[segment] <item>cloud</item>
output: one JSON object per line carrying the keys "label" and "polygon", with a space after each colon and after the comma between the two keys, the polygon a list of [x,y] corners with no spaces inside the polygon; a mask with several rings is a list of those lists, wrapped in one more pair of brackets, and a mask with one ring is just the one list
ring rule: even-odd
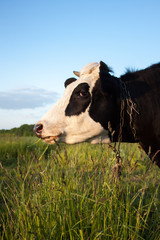
{"label": "cloud", "polygon": [[23,88],[21,89],[15,89],[11,91],[3,92],[1,90],[0,95],[0,109],[14,110],[23,109],[33,109],[38,107],[42,107],[48,104],[55,102],[58,98],[58,93],[39,88]]}
{"label": "cloud", "polygon": [[9,129],[14,127],[18,127],[22,125],[23,124],[34,124],[41,119],[46,112],[53,106],[53,102],[52,104],[48,104],[44,106],[35,108],[33,109],[10,109],[0,109],[0,129]]}

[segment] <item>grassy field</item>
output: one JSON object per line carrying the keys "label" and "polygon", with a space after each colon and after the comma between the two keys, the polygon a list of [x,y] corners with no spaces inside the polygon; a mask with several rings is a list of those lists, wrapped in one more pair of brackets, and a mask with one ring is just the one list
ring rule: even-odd
{"label": "grassy field", "polygon": [[[57,146],[49,146],[39,141],[33,137],[13,137],[4,135],[0,137],[0,239],[16,240],[30,239],[45,240],[51,239],[58,240],[79,240],[113,239],[132,240],[143,239],[147,240],[160,239],[160,171],[158,167],[154,166],[145,154],[139,149],[137,144],[121,144],[120,154],[121,158],[119,165],[116,165],[117,161],[114,145],[90,145],[86,143],[74,145],[69,145],[61,144]],[[117,176],[116,166],[118,166],[119,172]]]}

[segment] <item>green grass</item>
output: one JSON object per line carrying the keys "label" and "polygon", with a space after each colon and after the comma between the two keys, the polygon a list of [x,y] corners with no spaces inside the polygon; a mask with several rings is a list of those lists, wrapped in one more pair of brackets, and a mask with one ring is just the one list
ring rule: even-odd
{"label": "green grass", "polygon": [[128,240],[143,239],[147,240],[160,239],[160,171],[158,167],[153,165],[146,155],[139,149],[137,144],[121,144],[121,156],[120,168],[121,177],[117,176],[114,170],[116,165],[116,154],[110,146],[106,145],[91,145],[87,143],[67,146],[63,144],[56,146],[49,146],[41,142],[34,143],[38,139],[31,137],[21,137],[17,138],[8,136],[2,136],[0,142],[0,239],[6,239],[10,240],[21,239],[38,239],[74,240],[117,239]]}

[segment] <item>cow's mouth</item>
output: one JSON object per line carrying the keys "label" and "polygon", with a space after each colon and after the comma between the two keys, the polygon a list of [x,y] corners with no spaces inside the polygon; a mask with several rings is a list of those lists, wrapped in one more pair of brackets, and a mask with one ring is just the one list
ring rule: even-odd
{"label": "cow's mouth", "polygon": [[58,138],[58,136],[46,136],[48,137],[41,138],[42,140],[48,143],[49,143],[53,144],[57,142]]}

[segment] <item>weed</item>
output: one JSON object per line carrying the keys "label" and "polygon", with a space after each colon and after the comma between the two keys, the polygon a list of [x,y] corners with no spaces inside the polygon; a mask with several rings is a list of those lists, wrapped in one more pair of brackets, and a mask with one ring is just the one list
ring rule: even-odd
{"label": "weed", "polygon": [[0,210],[0,236],[2,240],[5,239],[11,240],[18,239],[51,239],[64,240],[72,239],[91,240],[120,239],[127,240],[138,239],[153,240],[160,239],[160,193],[159,184],[160,176],[159,169],[153,165],[146,155],[137,148],[137,144],[121,144],[120,154],[121,156],[121,174],[118,178],[113,173],[113,169],[116,163],[116,155],[112,148],[108,145],[90,145],[86,143],[67,146],[63,144],[56,146],[48,146],[41,142],[34,144],[35,138],[27,137],[13,137],[7,138],[3,137],[3,141],[0,145]]}

